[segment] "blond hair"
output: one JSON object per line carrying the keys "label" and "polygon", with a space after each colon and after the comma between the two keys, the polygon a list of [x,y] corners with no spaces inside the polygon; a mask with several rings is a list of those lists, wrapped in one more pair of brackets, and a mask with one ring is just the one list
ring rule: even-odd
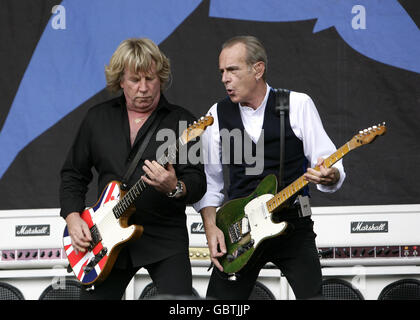
{"label": "blond hair", "polygon": [[112,56],[109,65],[105,67],[105,72],[107,87],[110,91],[115,92],[121,89],[120,84],[126,68],[136,73],[142,72],[148,74],[151,70],[154,61],[156,68],[156,72],[160,80],[162,90],[166,88],[170,80],[171,75],[169,59],[164,54],[152,40],[145,38],[132,38],[122,41]]}

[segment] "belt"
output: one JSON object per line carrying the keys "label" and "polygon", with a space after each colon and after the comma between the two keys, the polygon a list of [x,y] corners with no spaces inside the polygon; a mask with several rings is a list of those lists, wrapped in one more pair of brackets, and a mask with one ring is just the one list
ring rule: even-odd
{"label": "belt", "polygon": [[301,216],[301,210],[297,207],[288,207],[281,210],[275,214],[278,219],[283,220],[297,219],[298,218]]}
{"label": "belt", "polygon": [[302,218],[310,216],[310,214],[304,214],[299,206],[291,206],[293,207],[288,207],[283,209],[276,213],[275,214],[275,215],[278,219],[282,221],[287,220],[292,220],[300,218]]}

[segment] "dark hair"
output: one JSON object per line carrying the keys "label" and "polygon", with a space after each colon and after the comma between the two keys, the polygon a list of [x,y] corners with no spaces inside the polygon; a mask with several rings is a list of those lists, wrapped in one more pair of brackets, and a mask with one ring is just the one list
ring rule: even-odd
{"label": "dark hair", "polygon": [[246,63],[251,66],[260,61],[264,62],[265,66],[265,70],[262,77],[265,81],[266,79],[267,64],[268,64],[266,51],[264,47],[260,41],[256,37],[252,36],[244,35],[236,36],[226,41],[222,46],[222,50],[226,48],[230,47],[238,43],[241,43],[245,45],[247,54]]}

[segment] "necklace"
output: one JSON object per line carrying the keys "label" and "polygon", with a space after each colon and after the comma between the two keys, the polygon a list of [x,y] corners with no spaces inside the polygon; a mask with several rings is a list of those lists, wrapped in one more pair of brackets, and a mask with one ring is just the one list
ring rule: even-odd
{"label": "necklace", "polygon": [[136,118],[135,117],[134,122],[137,124],[143,121],[145,118]]}

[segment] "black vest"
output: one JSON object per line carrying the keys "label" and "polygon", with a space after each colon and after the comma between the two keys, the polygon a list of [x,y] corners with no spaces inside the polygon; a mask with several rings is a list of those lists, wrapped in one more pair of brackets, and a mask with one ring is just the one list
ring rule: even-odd
{"label": "black vest", "polygon": [[[251,164],[248,156],[248,165],[245,160],[245,145],[246,141],[251,142],[252,150],[252,157],[256,157],[257,146],[251,139],[246,132],[243,125],[238,104],[233,103],[228,97],[218,103],[217,111],[218,113],[220,136],[222,147],[222,161],[226,160],[229,156],[230,163],[222,162],[227,165],[229,172],[230,184],[227,190],[229,200],[247,196],[252,193],[264,177],[270,174],[274,174],[278,177],[279,173],[280,153],[280,120],[275,111],[275,96],[274,91],[270,90],[264,117],[263,130],[264,130],[259,139],[258,144],[263,143],[264,151],[255,161],[262,161],[262,171],[257,174],[249,174],[251,167],[255,173],[255,163]],[[285,119],[285,146],[284,169],[284,188],[291,183],[306,171],[307,161],[304,155],[302,141],[296,137],[291,128],[288,113]],[[235,159],[235,140],[232,136],[228,141],[223,141],[226,137],[223,132],[232,132],[233,129],[240,130],[242,139],[242,146],[236,142],[236,152],[242,152],[240,155],[236,154],[236,162]],[[237,160],[241,155],[241,161]],[[308,192],[307,187],[304,193]]]}

